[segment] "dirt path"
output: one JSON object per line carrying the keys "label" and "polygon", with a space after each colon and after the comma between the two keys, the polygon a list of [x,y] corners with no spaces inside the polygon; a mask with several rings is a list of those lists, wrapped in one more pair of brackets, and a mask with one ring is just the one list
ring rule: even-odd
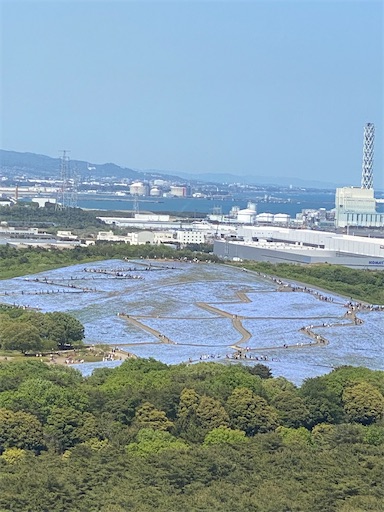
{"label": "dirt path", "polygon": [[119,313],[118,316],[123,318],[130,323],[135,326],[147,332],[148,332],[157,338],[161,343],[170,344],[177,344],[174,341],[162,334],[157,330],[152,328],[136,319],[131,316],[127,315],[123,313]]}
{"label": "dirt path", "polygon": [[[357,317],[355,309],[349,308],[343,317],[349,320],[348,322],[340,322],[340,317],[333,317],[339,321],[332,324],[326,324],[312,325],[300,328],[298,331],[312,340],[308,343],[303,342],[290,345],[263,347],[250,347],[246,345],[252,337],[252,333],[244,327],[242,320],[247,319],[274,320],[275,319],[298,320],[298,317],[293,318],[289,317],[258,317],[238,315],[230,313],[216,306],[220,304],[226,305],[240,303],[252,303],[246,291],[235,291],[235,295],[238,300],[222,302],[206,303],[208,302],[195,302],[196,306],[212,314],[217,318],[231,319],[232,327],[242,336],[239,340],[229,345],[229,348],[235,351],[235,356],[241,359],[246,357],[247,352],[260,352],[272,350],[287,349],[293,349],[324,346],[329,345],[329,340],[318,333],[318,329],[324,329],[328,327],[338,327],[343,326],[359,325],[364,322]],[[150,327],[137,319],[140,318],[158,318],[154,315],[143,315],[135,317],[124,314],[118,314],[133,325],[143,330],[148,332],[157,338],[157,343],[162,343],[177,344],[176,342],[163,335],[157,330]],[[312,294],[320,300],[328,300],[328,298],[311,289],[297,287],[285,286],[283,282],[272,278],[278,288],[275,291],[303,292]],[[160,318],[172,318],[184,320],[192,319],[205,320],[210,318],[202,317],[175,317],[165,316]],[[302,320],[321,320],[325,317],[301,317]],[[207,345],[201,344],[186,344],[181,342],[180,345],[199,346],[207,348]],[[135,342],[131,344],[124,344],[124,346],[135,346]]]}
{"label": "dirt path", "polygon": [[242,325],[241,318],[237,316],[210,305],[204,302],[198,302],[195,304],[199,307],[215,314],[222,317],[231,319],[232,325],[242,336],[240,340],[236,342],[230,347],[236,350],[243,350],[237,346],[240,344],[243,344],[250,340],[253,335]]}

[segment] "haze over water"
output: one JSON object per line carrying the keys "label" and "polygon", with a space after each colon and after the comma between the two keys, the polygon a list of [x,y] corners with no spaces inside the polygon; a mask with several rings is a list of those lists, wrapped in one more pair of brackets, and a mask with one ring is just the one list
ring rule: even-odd
{"label": "haze over water", "polygon": [[[334,193],[317,192],[313,194],[293,194],[288,196],[277,193],[272,194],[282,202],[258,202],[253,195],[231,199],[216,199],[194,198],[190,197],[186,198],[147,198],[139,199],[139,206],[141,211],[148,211],[159,212],[164,211],[177,213],[181,212],[212,213],[213,208],[220,207],[223,214],[228,214],[233,206],[238,206],[245,209],[248,201],[256,202],[258,212],[281,213],[285,213],[293,217],[303,209],[314,209],[325,208],[329,210],[335,207]],[[124,210],[131,211],[134,209],[133,200],[124,198],[94,196],[88,195],[81,195],[78,200],[78,204],[80,208],[107,210]]]}

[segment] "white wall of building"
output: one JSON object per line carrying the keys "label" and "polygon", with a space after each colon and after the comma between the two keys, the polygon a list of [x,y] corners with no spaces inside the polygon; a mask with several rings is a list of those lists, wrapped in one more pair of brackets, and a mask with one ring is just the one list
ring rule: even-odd
{"label": "white wall of building", "polygon": [[336,227],[358,226],[365,227],[380,227],[384,226],[384,214],[376,213],[376,202],[373,189],[364,189],[356,187],[344,187],[336,189],[335,206],[335,223]]}
{"label": "white wall of building", "polygon": [[111,231],[100,231],[97,235],[96,239],[100,241],[121,242],[127,243],[131,245],[137,245],[154,244],[154,236],[153,232],[149,231],[141,231],[128,233],[125,235],[116,235]]}
{"label": "white wall of building", "polygon": [[375,213],[376,209],[376,201],[374,197],[374,189],[364,189],[356,187],[343,187],[336,189],[336,208],[346,212]]}
{"label": "white wall of building", "polygon": [[56,198],[51,198],[45,197],[47,198],[39,197],[35,197],[31,199],[31,201],[38,204],[39,208],[42,207],[43,207],[48,203],[52,204],[56,204],[57,202]]}
{"label": "white wall of building", "polygon": [[149,231],[137,231],[139,232],[135,232],[127,233],[128,242],[132,245],[138,245],[153,244],[154,240],[154,236],[153,232]]}
{"label": "white wall of building", "polygon": [[296,230],[287,228],[242,226],[238,230],[238,234],[243,237],[245,242],[250,242],[254,239],[277,240],[294,244],[301,245],[309,244],[323,249],[362,255],[379,256],[384,258],[384,239],[361,237],[358,236],[344,235],[328,232],[309,230]]}
{"label": "white wall of building", "polygon": [[275,214],[273,217],[273,222],[277,224],[279,224],[288,225],[290,221],[290,215],[286,214]]}
{"label": "white wall of building", "polygon": [[126,242],[126,237],[124,236],[120,236],[114,235],[113,231],[112,230],[108,231],[99,231],[96,237],[96,240],[101,241],[122,241]]}
{"label": "white wall of building", "polygon": [[335,223],[336,227],[340,228],[351,227],[384,227],[384,213],[361,213],[353,212],[343,213],[339,212],[336,217]]}
{"label": "white wall of building", "polygon": [[[26,228],[26,229],[11,227],[5,226],[1,226],[0,229],[0,236],[10,236],[12,237],[17,235],[18,236],[25,236],[38,235],[39,233],[38,228]],[[46,235],[46,233],[41,233],[41,235]]]}
{"label": "white wall of building", "polygon": [[170,220],[170,216],[166,214],[161,214],[147,213],[149,214],[143,213],[136,213],[133,217],[137,220],[146,221],[167,222]]}
{"label": "white wall of building", "polygon": [[176,238],[179,243],[183,245],[188,244],[200,244],[205,243],[206,239],[206,237],[205,233],[201,231],[183,230],[177,230],[176,233]]}
{"label": "white wall of building", "polygon": [[187,195],[187,188],[184,186],[172,186],[171,185],[169,194],[176,197],[186,197]]}
{"label": "white wall of building", "polygon": [[156,244],[175,243],[176,241],[173,231],[155,231],[153,232],[154,238],[154,244]]}

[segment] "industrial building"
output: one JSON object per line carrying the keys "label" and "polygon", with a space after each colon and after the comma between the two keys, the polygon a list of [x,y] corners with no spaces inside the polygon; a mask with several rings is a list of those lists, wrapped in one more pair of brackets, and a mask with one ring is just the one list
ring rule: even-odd
{"label": "industrial building", "polygon": [[376,200],[374,197],[374,190],[355,187],[336,188],[336,199],[335,222],[337,228],[354,227],[384,227],[384,213],[376,213]]}
{"label": "industrial building", "polygon": [[125,235],[115,235],[112,230],[108,231],[99,231],[96,237],[97,241],[114,242],[123,242],[132,245],[139,245],[152,244],[154,241],[154,236],[153,232],[149,231],[141,231],[128,233]]}
{"label": "industrial building", "polygon": [[171,185],[169,195],[175,197],[187,197],[188,193],[188,190],[186,186],[181,186]]}
{"label": "industrial building", "polygon": [[148,194],[149,188],[147,184],[140,182],[133,182],[129,187],[129,191],[131,195],[136,196],[147,196]]}
{"label": "industrial building", "polygon": [[177,230],[176,233],[177,240],[181,245],[196,244],[202,244],[206,243],[207,239],[206,237],[207,237],[206,233],[202,232],[203,231],[189,230]]}
{"label": "industrial building", "polygon": [[52,238],[52,235],[44,232],[43,233],[39,232],[38,228],[25,228],[27,229],[20,228],[10,227],[5,223],[1,223],[0,230],[0,238],[13,239],[17,238],[18,239],[28,238],[29,239],[41,239]]}
{"label": "industrial building", "polygon": [[129,232],[125,235],[115,235],[112,230],[108,231],[100,231],[97,235],[97,241],[114,242],[123,242],[132,245],[138,245],[153,244],[157,245],[165,243],[168,244],[178,244],[182,246],[190,244],[202,244],[207,242],[207,234],[203,232],[190,229],[186,230],[178,229],[180,230],[168,231],[143,231]]}
{"label": "industrial building", "polygon": [[344,187],[336,189],[335,204],[335,228],[362,227],[376,228],[384,226],[384,213],[376,213],[376,200],[374,196],[373,179],[373,170],[374,138],[375,132],[373,123],[367,123],[364,128],[363,159],[361,183],[361,187]]}
{"label": "industrial building", "polygon": [[264,227],[244,226],[238,229],[237,239],[222,239],[214,241],[214,254],[222,258],[232,260],[245,260],[264,261],[272,263],[289,263],[302,264],[327,263],[343,265],[348,267],[364,269],[377,269],[384,270],[384,239],[344,235],[329,232],[272,227]]}
{"label": "industrial building", "polygon": [[80,240],[69,232],[58,232],[57,239],[48,233],[39,231],[38,228],[20,228],[10,227],[5,223],[1,223],[0,228],[0,245],[10,245],[18,247],[39,247],[72,248],[81,244]]}

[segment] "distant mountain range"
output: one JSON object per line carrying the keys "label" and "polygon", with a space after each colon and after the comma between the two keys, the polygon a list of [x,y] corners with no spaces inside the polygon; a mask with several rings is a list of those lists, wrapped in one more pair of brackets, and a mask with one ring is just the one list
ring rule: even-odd
{"label": "distant mountain range", "polygon": [[[241,176],[227,173],[201,173],[192,174],[181,171],[173,172],[153,169],[147,170],[136,170],[119,166],[113,163],[96,164],[78,160],[71,160],[70,164],[72,169],[83,178],[91,176],[97,179],[109,177],[123,178],[137,180],[161,179],[179,181],[217,183],[239,183],[251,185],[261,185],[290,186],[312,188],[333,189],[340,185],[333,183],[314,180],[305,180],[292,177]],[[5,174],[14,175],[22,174],[30,178],[38,178],[42,179],[55,177],[60,178],[60,171],[61,159],[33,153],[9,151],[0,149],[0,168]]]}
{"label": "distant mountain range", "polygon": [[[14,174],[22,174],[28,177],[41,178],[51,178],[56,176],[60,179],[60,173],[61,159],[33,153],[26,153],[4,150],[0,150],[0,168],[6,171],[10,171]],[[70,163],[72,169],[82,177],[91,176],[98,178],[114,176],[117,178],[144,179],[145,175],[144,173],[127,168],[123,168],[113,163],[95,164],[78,160],[71,160]]]}
{"label": "distant mountain range", "polygon": [[[205,182],[224,183],[240,183],[250,185],[265,185],[286,187],[291,185],[295,187],[327,189],[333,189],[342,186],[346,186],[346,184],[337,184],[333,182],[329,182],[313,180],[308,180],[292,177],[280,177],[245,175],[238,175],[227,173],[205,173],[193,174],[177,171],[177,175],[189,181],[196,180]],[[167,171],[156,171],[164,173]]]}

